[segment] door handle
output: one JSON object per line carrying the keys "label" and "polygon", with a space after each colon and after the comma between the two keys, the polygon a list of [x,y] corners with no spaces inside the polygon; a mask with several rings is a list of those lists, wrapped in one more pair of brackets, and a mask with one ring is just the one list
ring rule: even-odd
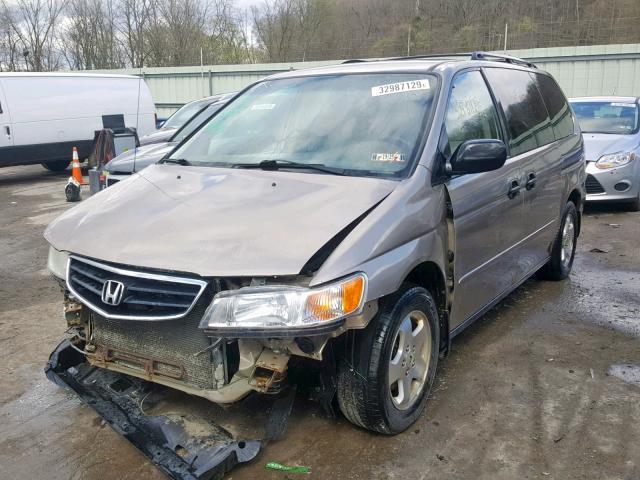
{"label": "door handle", "polygon": [[521,188],[520,184],[517,180],[513,180],[508,191],[508,197],[511,199],[515,198],[520,192]]}
{"label": "door handle", "polygon": [[535,187],[537,180],[536,174],[532,172],[533,173],[529,173],[525,187],[527,191],[531,190]]}
{"label": "door handle", "polygon": [[7,125],[4,126],[5,132],[7,137],[10,138],[11,136],[11,131],[9,126]]}

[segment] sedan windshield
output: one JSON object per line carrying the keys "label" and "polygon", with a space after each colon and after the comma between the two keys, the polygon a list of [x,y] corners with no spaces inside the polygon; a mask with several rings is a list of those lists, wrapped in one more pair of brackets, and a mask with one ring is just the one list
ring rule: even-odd
{"label": "sedan windshield", "polygon": [[583,133],[624,134],[629,134],[637,132],[639,128],[639,116],[638,105],[633,103],[593,101],[595,102],[572,102],[571,104],[577,116],[581,129]]}
{"label": "sedan windshield", "polygon": [[302,77],[265,81],[257,84],[232,102],[172,154],[171,158],[189,161],[190,165],[248,168],[266,165],[271,169],[293,169],[313,173],[339,172],[346,175],[401,176],[410,169],[418,149],[427,118],[431,108],[437,83],[435,77],[423,74],[404,74],[392,73]]}
{"label": "sedan windshield", "polygon": [[163,124],[162,129],[172,129],[179,128],[182,126],[205,107],[206,107],[206,103],[199,101],[188,103],[182,107],[169,117],[165,123]]}
{"label": "sedan windshield", "polygon": [[224,102],[217,102],[210,105],[196,115],[194,116],[173,135],[170,140],[172,142],[179,142],[183,140],[187,137],[215,113],[224,105]]}

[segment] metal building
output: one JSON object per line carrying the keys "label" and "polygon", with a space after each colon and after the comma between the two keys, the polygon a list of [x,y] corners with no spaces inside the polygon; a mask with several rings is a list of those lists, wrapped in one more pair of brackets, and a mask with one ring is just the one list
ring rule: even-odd
{"label": "metal building", "polygon": [[[603,95],[640,95],[640,44],[627,44],[625,45],[608,45],[544,48],[506,51],[507,54],[527,59],[553,74],[568,96]],[[270,74],[294,69],[338,63],[338,61],[312,62],[199,66],[189,67],[126,69],[109,71],[116,73],[142,74],[151,90],[160,117],[167,116],[180,106],[188,101],[214,94],[238,90]]]}

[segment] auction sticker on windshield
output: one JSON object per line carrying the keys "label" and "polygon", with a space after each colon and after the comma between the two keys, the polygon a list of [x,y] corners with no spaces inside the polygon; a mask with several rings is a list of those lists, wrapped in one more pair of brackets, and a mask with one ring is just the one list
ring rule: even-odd
{"label": "auction sticker on windshield", "polygon": [[419,90],[430,90],[429,79],[421,79],[419,80],[414,80],[383,85],[371,87],[371,94],[373,97],[392,94],[402,93]]}

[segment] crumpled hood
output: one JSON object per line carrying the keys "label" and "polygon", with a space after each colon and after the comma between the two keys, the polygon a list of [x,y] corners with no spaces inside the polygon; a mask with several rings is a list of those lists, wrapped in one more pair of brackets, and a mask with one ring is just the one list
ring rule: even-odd
{"label": "crumpled hood", "polygon": [[134,171],[134,163],[135,165],[135,171],[139,171],[160,160],[167,154],[172,151],[176,144],[173,142],[162,142],[138,147],[138,148],[123,153],[119,155],[106,164],[105,169],[111,173],[119,172],[126,173],[130,173]]}
{"label": "crumpled hood", "polygon": [[204,167],[186,167],[164,164],[150,167],[84,201],[62,215],[48,226],[44,237],[57,249],[112,262],[136,266],[195,273],[204,276],[262,276],[298,274],[313,254],[342,229],[388,195],[397,185],[396,181],[371,178],[347,177],[296,172],[228,169]]}
{"label": "crumpled hood", "polygon": [[584,133],[583,135],[585,150],[585,156],[588,161],[597,161],[603,155],[613,153],[634,151],[638,148],[640,141],[638,135]]}

